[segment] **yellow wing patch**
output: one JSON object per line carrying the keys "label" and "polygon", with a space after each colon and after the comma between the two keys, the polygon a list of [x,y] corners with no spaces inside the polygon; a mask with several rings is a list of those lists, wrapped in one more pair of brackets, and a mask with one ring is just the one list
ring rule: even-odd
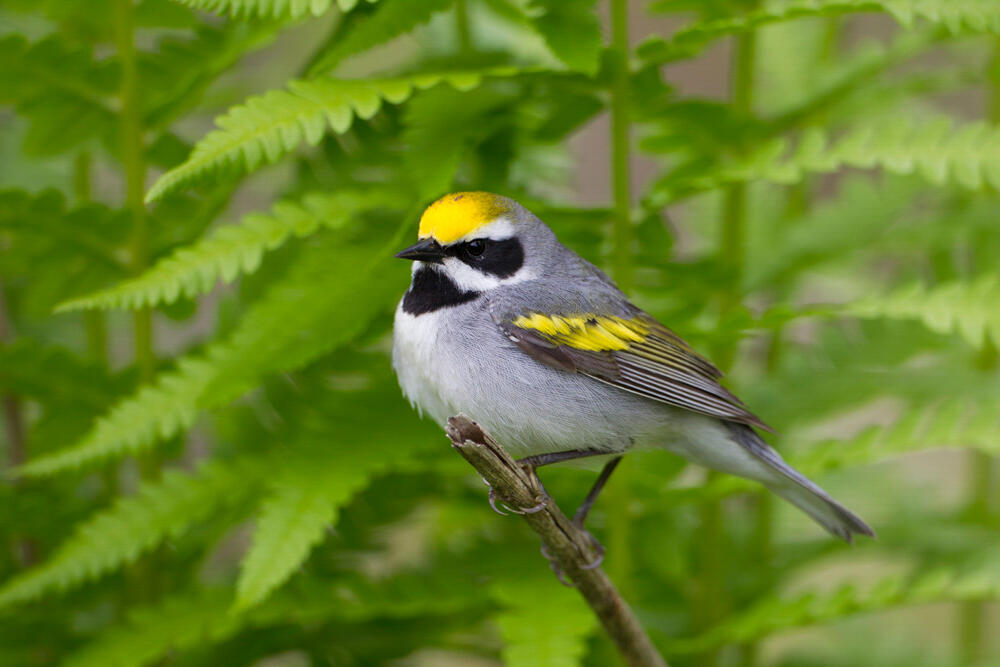
{"label": "yellow wing patch", "polygon": [[445,195],[426,209],[421,218],[419,226],[419,239],[431,237],[443,244],[454,242],[480,227],[489,223],[510,209],[505,200],[497,195],[485,192],[465,192]]}
{"label": "yellow wing patch", "polygon": [[577,349],[589,351],[610,351],[627,349],[631,343],[643,342],[649,334],[649,326],[641,320],[616,317],[585,314],[569,316],[546,315],[539,313],[533,313],[527,316],[522,316],[513,321],[514,325],[524,329],[531,329],[537,331],[554,343],[567,345]]}

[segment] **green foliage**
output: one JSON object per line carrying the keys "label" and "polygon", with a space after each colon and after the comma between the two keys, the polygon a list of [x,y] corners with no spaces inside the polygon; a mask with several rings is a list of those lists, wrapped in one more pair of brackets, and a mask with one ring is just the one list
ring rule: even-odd
{"label": "green foliage", "polygon": [[672,643],[673,650],[679,653],[698,652],[732,641],[748,641],[784,629],[807,626],[844,618],[854,614],[903,606],[936,602],[988,599],[1000,594],[1000,577],[994,564],[990,564],[967,572],[959,572],[938,568],[908,576],[891,575],[865,587],[849,583],[831,592],[805,592],[791,598],[773,598],[763,600],[702,636]]}
{"label": "green foliage", "polygon": [[328,127],[337,134],[346,133],[355,116],[367,120],[380,109],[383,101],[399,104],[409,98],[416,89],[425,88],[444,82],[463,90],[474,88],[488,75],[502,76],[516,74],[512,68],[475,72],[432,73],[383,79],[351,80],[320,79],[289,82],[287,91],[272,91],[262,96],[254,97],[216,120],[218,128],[199,142],[186,162],[161,176],[147,194],[147,201],[153,201],[171,192],[208,178],[211,173],[225,170],[252,171],[264,163],[276,161],[303,141],[316,146]]}
{"label": "green foliage", "polygon": [[546,581],[527,578],[510,578],[496,582],[491,589],[492,594],[505,609],[496,619],[505,644],[503,654],[504,664],[516,667],[542,664],[553,667],[570,667],[578,664],[584,654],[586,637],[595,630],[596,622],[592,613],[577,596],[566,590],[547,590]]}
{"label": "green foliage", "polygon": [[[296,19],[307,15],[320,16],[327,12],[333,4],[333,0],[175,0],[194,8],[212,12],[229,14],[235,17],[249,17],[256,16],[274,18],[291,18]],[[349,11],[357,5],[359,0],[337,0],[336,4],[341,11]],[[370,3],[378,0],[365,0]]]}
{"label": "green foliage", "polygon": [[415,5],[404,0],[383,0],[371,16],[360,21],[359,25],[352,30],[340,40],[336,41],[320,56],[318,61],[310,69],[310,74],[315,75],[332,70],[342,61],[409,32],[417,27],[430,21],[433,16],[451,7],[456,0],[425,0]]}
{"label": "green foliage", "polygon": [[[671,665],[985,665],[997,662],[987,606],[1000,598],[997,572],[999,405],[1000,201],[1000,10],[993,0],[665,0],[649,3],[583,0],[10,0],[0,11],[0,460],[0,663],[18,665],[489,664],[557,666],[613,664],[615,650],[578,592],[559,585],[522,520],[491,513],[484,488],[430,420],[422,420],[400,395],[390,360],[392,318],[411,268],[391,256],[412,241],[422,208],[449,190],[488,190],[515,197],[552,226],[563,243],[630,282],[629,296],[726,370],[728,386],[780,433],[765,436],[787,460],[871,522],[880,537],[846,549],[753,482],[704,472],[663,451],[628,455],[587,521],[608,552],[604,566]],[[651,9],[679,28],[636,45],[608,44],[612,18]],[[584,497],[594,474],[558,467],[541,472],[548,492],[567,510]],[[935,603],[933,623],[897,609]]]}
{"label": "green foliage", "polygon": [[[713,40],[736,33],[744,33],[770,24],[811,17],[834,17],[855,12],[885,11],[906,28],[912,28],[918,19],[940,24],[955,33],[966,31],[1000,34],[1000,8],[988,0],[959,0],[955,2],[948,0],[774,0],[762,3],[761,8],[727,18],[714,18],[687,26],[678,31],[668,40],[654,37],[646,41],[639,50],[640,56],[653,62],[668,62],[693,56]],[[660,0],[652,5],[653,11],[673,9],[674,0]]]}
{"label": "green foliage", "polygon": [[677,170],[655,185],[651,191],[652,203],[663,204],[681,196],[735,182],[762,180],[783,184],[799,183],[808,173],[830,173],[846,167],[865,169],[879,168],[895,174],[918,174],[934,185],[955,184],[974,190],[1000,187],[1000,164],[995,147],[1000,141],[1000,130],[976,121],[954,129],[950,119],[942,118],[920,122],[888,117],[851,128],[833,141],[823,129],[813,128],[805,131],[794,146],[784,137],[766,143],[749,155],[693,175],[684,170]]}
{"label": "green foliage", "polygon": [[225,504],[236,505],[253,492],[254,478],[262,474],[264,470],[231,462],[206,464],[195,476],[172,470],[165,472],[161,481],[143,485],[135,497],[120,497],[114,505],[78,525],[73,536],[67,539],[45,564],[7,582],[0,590],[0,606],[37,598],[50,591],[62,591],[98,577],[132,562],[165,540],[177,538],[193,524],[203,521]]}
{"label": "green foliage", "polygon": [[161,260],[143,275],[97,293],[72,300],[59,306],[58,311],[93,308],[138,308],[172,303],[181,298],[192,298],[211,291],[218,282],[230,283],[240,275],[254,272],[260,266],[264,253],[277,249],[293,236],[301,238],[311,235],[322,227],[336,229],[352,222],[359,211],[384,203],[388,206],[399,203],[397,193],[369,191],[347,191],[331,194],[313,193],[303,196],[300,201],[283,201],[275,205],[271,214],[252,213],[244,217],[240,224],[221,227],[195,244],[181,249]]}
{"label": "green foliage", "polygon": [[1000,281],[995,274],[987,274],[973,281],[957,281],[929,288],[925,285],[915,284],[884,295],[875,295],[855,301],[848,310],[852,314],[865,318],[879,317],[917,319],[923,322],[929,329],[941,333],[959,332],[971,345],[981,347],[993,340],[1000,340],[1000,313],[996,306],[1000,301]]}

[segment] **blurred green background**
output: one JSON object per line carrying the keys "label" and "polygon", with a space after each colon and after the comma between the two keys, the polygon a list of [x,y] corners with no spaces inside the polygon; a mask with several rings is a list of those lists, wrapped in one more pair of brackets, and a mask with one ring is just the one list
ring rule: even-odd
{"label": "blurred green background", "polygon": [[[726,370],[728,385],[781,434],[769,439],[789,460],[871,523],[880,537],[847,547],[756,486],[694,467],[665,452],[627,456],[592,515],[590,527],[607,548],[606,568],[672,666],[983,666],[1000,664],[1000,433],[1000,269],[1000,4],[992,0],[418,0],[3,0],[0,4],[0,457],[0,665],[613,665],[619,659],[577,593],[558,584],[523,521],[491,513],[479,478],[403,400],[388,363],[392,312],[408,281],[408,268],[390,255],[413,239],[421,208],[449,190],[488,190],[516,198],[551,225],[567,245],[608,270],[629,295]],[[565,510],[575,507],[592,481],[591,473],[546,468],[541,477]]]}

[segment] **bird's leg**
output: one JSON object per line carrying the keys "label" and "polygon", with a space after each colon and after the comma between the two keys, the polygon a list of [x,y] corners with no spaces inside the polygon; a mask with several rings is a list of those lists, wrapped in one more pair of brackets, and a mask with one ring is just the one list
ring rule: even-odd
{"label": "bird's leg", "polygon": [[[622,457],[618,456],[606,463],[594,484],[573,517],[573,522],[589,536],[597,556],[592,563],[586,565],[583,569],[592,569],[598,567],[603,561],[605,550],[602,544],[587,531],[583,527],[584,522],[598,496],[620,461]],[[533,470],[542,466],[582,458],[597,456],[606,456],[609,452],[596,450],[567,450],[569,451],[549,453],[526,457],[517,461],[521,465],[528,466]],[[561,581],[565,582],[564,578],[556,565],[546,552],[543,545],[542,552],[549,560]],[[544,501],[536,508],[530,508],[535,511],[544,506]]]}
{"label": "bird's leg", "polygon": [[606,463],[594,484],[581,504],[573,516],[573,521],[582,528],[591,508],[613,472],[623,457],[618,456]]}
{"label": "bird's leg", "polygon": [[[540,479],[534,473],[537,468],[547,465],[580,458],[603,455],[608,453],[595,450],[566,450],[568,451],[547,453],[526,457],[515,461],[524,467],[530,469],[541,488],[542,499],[535,507],[515,509],[505,505],[503,506],[509,510],[518,514],[528,514],[535,513],[543,509],[548,499],[548,495],[543,486]],[[492,507],[496,510],[495,504],[491,502]]]}

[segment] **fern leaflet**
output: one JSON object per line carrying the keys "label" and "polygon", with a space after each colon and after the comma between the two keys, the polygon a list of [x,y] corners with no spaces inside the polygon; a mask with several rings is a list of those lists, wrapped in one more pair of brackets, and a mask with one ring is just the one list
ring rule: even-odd
{"label": "fern leaflet", "polygon": [[[228,340],[214,344],[201,355],[190,355],[179,360],[175,370],[162,373],[152,384],[142,387],[136,394],[121,401],[99,421],[83,440],[68,448],[33,460],[16,470],[18,474],[30,477],[44,476],[148,449],[158,440],[172,437],[191,426],[200,410],[221,406],[254,386],[262,376],[280,370],[296,368],[363,333],[369,322],[391,302],[397,287],[385,263],[392,260],[385,244],[352,247],[355,265],[331,268],[329,258],[342,250],[343,238],[333,237],[306,249],[288,275],[278,282],[252,307]],[[367,294],[365,299],[356,298],[361,293]]]}
{"label": "fern leaflet", "polygon": [[[912,28],[918,19],[945,26],[951,33],[970,32],[984,32],[1000,34],[1000,6],[990,0],[779,0],[765,3],[760,9],[736,17],[712,19],[694,24],[681,29],[669,39],[653,38],[646,41],[638,49],[639,56],[649,62],[664,63],[691,57],[714,40],[728,35],[750,31],[769,24],[814,16],[834,16],[855,12],[887,12],[905,28]],[[658,3],[662,9],[670,9],[670,0]]]}
{"label": "fern leaflet", "polygon": [[1000,340],[1000,280],[996,274],[988,274],[970,283],[959,281],[928,288],[921,284],[915,284],[886,295],[875,295],[863,298],[847,307],[847,312],[858,317],[877,318],[918,319],[932,331],[945,334],[957,332],[973,346],[982,347],[988,339]]}
{"label": "fern leaflet", "polygon": [[594,615],[579,598],[570,591],[552,585],[550,581],[528,578],[511,578],[505,577],[491,586],[490,593],[506,608],[495,618],[504,642],[503,661],[505,665],[516,666],[544,665],[548,667],[575,667],[586,653],[586,640],[596,626]]}
{"label": "fern leaflet", "polygon": [[310,77],[330,71],[346,58],[361,53],[409,32],[417,27],[430,21],[433,16],[451,7],[456,0],[423,0],[419,3],[414,3],[407,0],[384,0],[371,16],[363,19],[341,39],[334,43],[309,70]]}
{"label": "fern leaflet", "polygon": [[487,76],[511,76],[521,71],[513,67],[496,69],[423,74],[382,79],[350,80],[322,79],[291,81],[287,90],[275,90],[250,99],[216,120],[218,128],[198,142],[187,161],[160,177],[147,194],[147,201],[151,202],[170,192],[190,185],[214,172],[225,170],[252,171],[262,164],[276,161],[303,141],[316,146],[328,126],[336,133],[343,133],[349,128],[355,116],[365,119],[372,117],[386,100],[397,105],[409,98],[415,89],[428,88],[443,81],[462,91],[475,87]]}
{"label": "fern leaflet", "polygon": [[195,244],[179,249],[160,261],[143,275],[102,291],[63,303],[56,311],[98,308],[138,308],[172,303],[181,297],[190,298],[211,291],[218,281],[229,283],[241,274],[253,273],[259,267],[264,253],[280,247],[292,236],[303,237],[313,234],[321,227],[334,228],[343,226],[361,210],[373,208],[383,202],[389,207],[400,204],[399,196],[390,191],[345,191],[334,193],[310,193],[296,200],[286,200],[275,205],[270,214],[252,213],[244,217],[239,224],[222,227]]}
{"label": "fern leaflet", "polygon": [[[333,0],[174,0],[193,8],[216,13],[231,15],[235,17],[248,17],[257,16],[271,18],[287,18],[296,19],[307,15],[320,16],[327,12],[333,3]],[[349,11],[357,5],[360,0],[337,0],[337,4],[341,11]],[[372,4],[378,0],[366,0]]]}
{"label": "fern leaflet", "polygon": [[1000,129],[976,121],[954,129],[950,119],[944,118],[923,122],[892,118],[854,127],[833,142],[824,130],[813,128],[804,132],[796,147],[790,151],[788,139],[782,138],[769,142],[749,156],[694,175],[678,171],[668,175],[653,186],[650,195],[651,202],[658,205],[695,192],[716,187],[726,183],[762,180],[783,184],[799,183],[806,173],[831,173],[845,166],[863,169],[879,168],[898,174],[916,173],[935,185],[955,183],[971,190],[980,190],[987,184],[1000,189]]}
{"label": "fern leaflet", "polygon": [[78,526],[75,534],[66,541],[52,557],[39,566],[8,581],[0,590],[0,607],[37,598],[50,591],[61,591],[98,577],[132,561],[164,540],[177,537],[193,524],[203,521],[221,507],[238,504],[254,490],[253,480],[266,468],[245,463],[235,465],[231,462],[205,464],[194,476],[175,470],[168,470],[159,482],[142,485],[137,495],[120,497],[112,507],[96,514]]}
{"label": "fern leaflet", "polygon": [[[984,397],[977,400],[958,398],[924,404],[911,404],[895,419],[884,425],[872,426],[849,438],[839,438],[799,446],[786,456],[791,464],[809,477],[845,467],[866,465],[897,456],[943,448],[969,448],[989,454],[1000,453],[1000,440],[997,436],[1000,419],[995,410],[998,387],[984,386],[976,389]],[[667,493],[673,503],[703,502],[759,488],[754,482],[728,476],[717,478],[705,486],[672,489]]]}
{"label": "fern leaflet", "polygon": [[838,620],[854,614],[904,606],[947,601],[987,600],[1000,595],[1000,574],[993,563],[986,566],[965,572],[955,572],[944,569],[936,569],[911,576],[890,575],[869,588],[863,589],[854,584],[846,584],[831,593],[806,592],[794,598],[775,597],[763,600],[747,610],[716,626],[701,636],[667,642],[667,650],[676,653],[701,652],[718,646],[766,637],[782,630],[819,624]]}

